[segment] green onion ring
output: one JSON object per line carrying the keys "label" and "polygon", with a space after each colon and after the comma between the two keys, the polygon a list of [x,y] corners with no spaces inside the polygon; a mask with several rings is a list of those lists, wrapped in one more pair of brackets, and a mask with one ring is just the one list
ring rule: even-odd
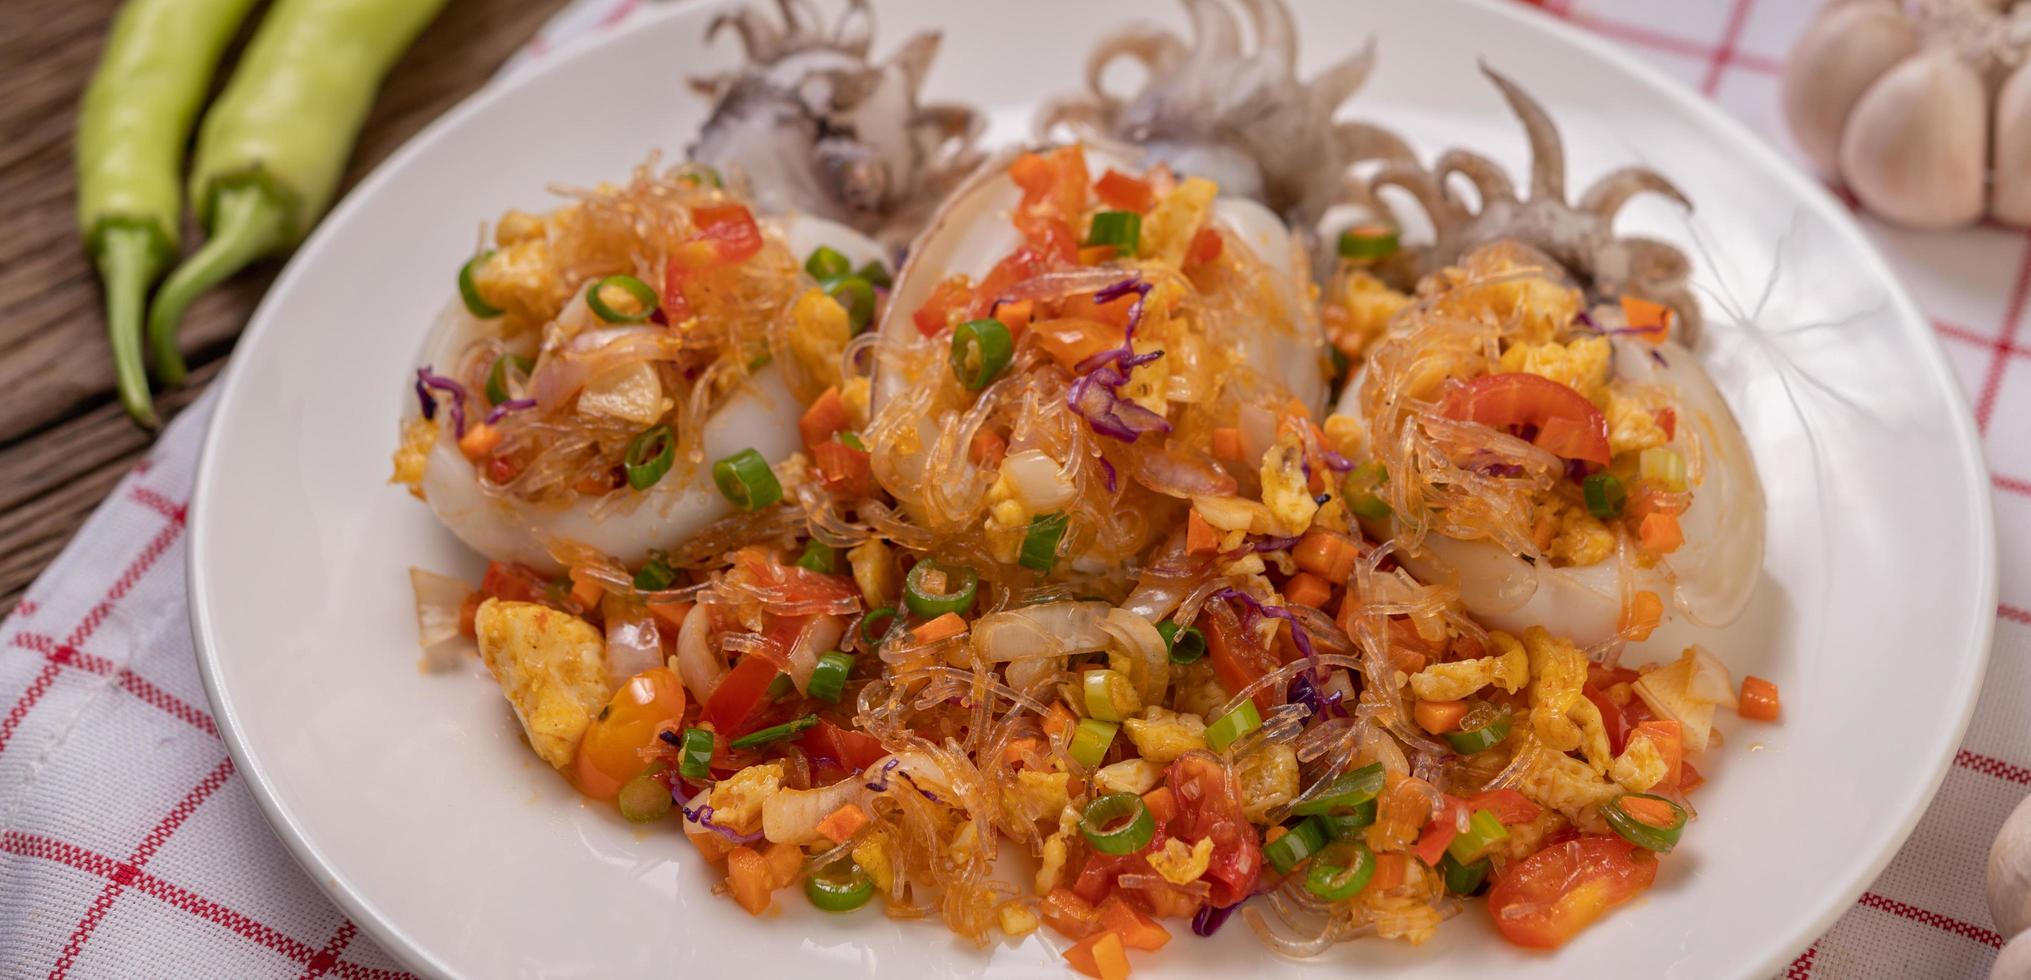
{"label": "green onion ring", "polygon": [[1133,793],[1124,792],[1101,796],[1087,804],[1080,821],[1081,833],[1096,852],[1111,855],[1126,855],[1140,851],[1149,845],[1155,833],[1154,818],[1140,797]]}
{"label": "green onion ring", "polygon": [[838,864],[833,868],[807,875],[804,884],[806,896],[813,906],[828,912],[850,912],[866,905],[874,893],[875,887],[871,877],[850,859],[842,862],[848,870],[843,874],[837,872]]}
{"label": "green onion ring", "polygon": [[507,386],[508,379],[507,372],[511,367],[526,377],[534,366],[528,358],[513,354],[505,354],[495,360],[487,375],[484,387],[484,392],[490,404],[499,405],[510,400],[513,396]]}
{"label": "green onion ring", "polygon": [[1305,889],[1325,902],[1337,902],[1354,898],[1367,886],[1375,871],[1375,861],[1372,851],[1364,844],[1357,842],[1342,846],[1350,857],[1345,864],[1330,862],[1324,854],[1307,869]]}
{"label": "green onion ring", "polygon": [[1047,574],[1051,572],[1058,558],[1058,550],[1069,522],[1069,516],[1061,512],[1036,516],[1030,523],[1020,548],[1018,565]]}
{"label": "green onion ring", "polygon": [[1239,705],[1218,719],[1205,730],[1205,737],[1208,747],[1215,752],[1223,752],[1242,737],[1260,728],[1262,724],[1260,713],[1252,699],[1244,699]]}
{"label": "green onion ring", "polygon": [[[1464,719],[1461,730],[1446,733],[1446,739],[1458,754],[1470,755],[1493,748],[1507,738],[1512,728],[1512,717],[1510,712],[1484,703],[1470,710]],[[1485,714],[1483,718],[1476,719],[1477,713]]]}
{"label": "green onion ring", "polygon": [[675,440],[674,433],[667,424],[658,424],[638,434],[628,444],[623,460],[627,481],[633,490],[642,491],[655,485],[668,473],[674,462]]}
{"label": "green onion ring", "polygon": [[464,304],[470,313],[479,318],[488,319],[502,316],[504,310],[487,302],[479,290],[475,280],[475,269],[496,254],[491,249],[472,257],[461,267],[457,277],[458,287]]}
{"label": "green onion ring", "polygon": [[1360,261],[1374,261],[1388,258],[1399,249],[1399,235],[1396,228],[1381,224],[1361,224],[1343,231],[1338,240],[1337,251],[1340,257]]}
{"label": "green onion ring", "polygon": [[863,616],[859,629],[859,638],[862,649],[871,651],[877,647],[882,637],[875,630],[875,623],[885,623],[881,630],[881,634],[885,634],[897,617],[898,611],[894,606],[883,606],[869,611]]}
{"label": "green onion ring", "polygon": [[1287,832],[1262,847],[1263,856],[1281,873],[1288,873],[1323,848],[1326,842],[1325,827],[1317,818],[1309,817],[1299,823],[1287,828]]}
{"label": "green onion ring", "polygon": [[1099,766],[1118,732],[1119,724],[1090,718],[1079,721],[1066,751],[1068,755],[1082,765],[1091,768]]}
{"label": "green onion ring", "polygon": [[1383,765],[1377,762],[1343,773],[1335,778],[1326,788],[1313,797],[1292,807],[1291,813],[1298,816],[1319,815],[1353,809],[1376,800],[1385,785],[1386,775]]}
{"label": "green onion ring", "polygon": [[781,486],[767,462],[756,450],[749,448],[715,462],[713,469],[714,480],[723,495],[739,509],[745,511],[754,511],[778,502],[783,494]]}
{"label": "green onion ring", "polygon": [[1088,237],[1085,244],[1089,246],[1114,246],[1117,256],[1130,257],[1137,255],[1140,233],[1141,215],[1131,211],[1102,211],[1095,214],[1091,220]]}
{"label": "green onion ring", "polygon": [[670,588],[676,580],[676,573],[660,552],[652,552],[648,560],[636,573],[633,579],[633,585],[636,590],[644,592],[658,592]]}
{"label": "green onion ring", "polygon": [[[609,323],[634,323],[648,319],[657,310],[658,298],[654,289],[640,279],[630,275],[617,274],[605,277],[593,284],[586,295],[587,304],[602,321]],[[606,302],[602,294],[609,287],[619,288],[636,300],[641,309],[638,313],[627,315],[616,310]]]}
{"label": "green onion ring", "polygon": [[854,665],[854,656],[841,651],[830,651],[820,656],[807,680],[806,693],[811,698],[828,703],[837,703],[841,698],[846,681]]}
{"label": "green onion ring", "polygon": [[792,721],[755,731],[734,740],[729,744],[732,749],[742,749],[751,748],[792,737],[815,725],[819,718],[814,714],[808,714]]}
{"label": "green onion ring", "polygon": [[1597,472],[1587,476],[1582,483],[1583,496],[1588,510],[1594,517],[1605,520],[1620,516],[1626,502],[1626,490],[1619,478],[1607,472]]}
{"label": "green onion ring", "polygon": [[836,567],[837,553],[835,549],[820,542],[815,539],[807,540],[806,546],[794,564],[798,567],[823,574],[833,574]]}
{"label": "green onion ring", "polygon": [[1372,799],[1352,807],[1348,812],[1324,814],[1320,817],[1325,823],[1328,837],[1333,840],[1359,839],[1360,833],[1375,822],[1378,811],[1378,800]]}
{"label": "green onion ring", "polygon": [[1176,622],[1167,620],[1156,627],[1166,643],[1169,660],[1175,664],[1189,664],[1201,658],[1206,653],[1206,641],[1203,633],[1195,627],[1183,627]]}
{"label": "green onion ring", "polygon": [[851,260],[842,253],[828,246],[821,245],[812,252],[804,264],[805,270],[815,279],[821,281],[851,274],[852,268]]}
{"label": "green onion ring", "polygon": [[873,319],[876,302],[874,287],[864,279],[857,276],[845,275],[821,280],[820,284],[828,296],[847,310],[851,333],[856,336],[865,331]]}
{"label": "green onion ring", "polygon": [[715,737],[711,731],[700,728],[688,728],[683,731],[681,738],[679,773],[686,779],[703,780],[710,777],[710,765],[715,749]]}
{"label": "green onion ring", "polygon": [[[1687,811],[1679,804],[1654,794],[1629,794],[1609,802],[1601,811],[1610,828],[1626,840],[1638,846],[1657,853],[1668,853],[1676,846],[1688,821]],[[1657,827],[1637,818],[1624,809],[1622,800],[1630,797],[1656,801],[1669,807],[1674,817],[1674,822],[1668,827]]]}
{"label": "green onion ring", "polygon": [[[912,568],[905,579],[905,604],[914,615],[926,620],[935,618],[946,613],[964,613],[974,605],[978,584],[978,573],[971,566],[948,566],[929,560],[918,561]],[[923,582],[935,570],[945,575],[945,588],[940,592],[932,592]]]}
{"label": "green onion ring", "polygon": [[967,390],[977,392],[984,388],[1003,372],[1013,357],[1013,340],[1007,327],[997,319],[982,319],[962,323],[955,329],[951,347],[950,362],[958,379]]}
{"label": "green onion ring", "polygon": [[1491,869],[1490,861],[1485,858],[1463,865],[1452,858],[1449,853],[1441,856],[1438,869],[1448,891],[1457,895],[1472,896],[1481,890]]}

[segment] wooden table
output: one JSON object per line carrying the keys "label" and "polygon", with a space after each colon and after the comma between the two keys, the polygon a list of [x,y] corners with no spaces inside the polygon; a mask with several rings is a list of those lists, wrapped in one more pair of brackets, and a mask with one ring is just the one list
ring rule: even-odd
{"label": "wooden table", "polygon": [[[0,138],[0,202],[7,210],[0,237],[0,615],[4,615],[114,484],[147,449],[153,436],[130,423],[116,400],[97,282],[75,230],[71,146],[75,110],[97,58],[118,0],[10,0],[9,28],[0,34]],[[364,129],[345,182],[350,186],[429,121],[481,85],[565,0],[455,0],[394,69]],[[241,276],[193,306],[183,326],[183,347],[194,372],[189,385],[157,396],[166,417],[184,406],[217,374],[276,267],[272,263]]]}

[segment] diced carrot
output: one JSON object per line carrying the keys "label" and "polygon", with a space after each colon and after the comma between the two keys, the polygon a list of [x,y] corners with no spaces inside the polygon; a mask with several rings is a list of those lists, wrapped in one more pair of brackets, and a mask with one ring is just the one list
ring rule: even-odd
{"label": "diced carrot", "polygon": [[1111,209],[1139,212],[1146,212],[1153,206],[1155,199],[1153,188],[1145,181],[1110,167],[1095,183],[1094,190],[1101,201]]}
{"label": "diced carrot", "polygon": [[1625,294],[1619,300],[1629,327],[1642,339],[1652,344],[1660,344],[1668,337],[1672,316],[1672,310],[1665,305]]}
{"label": "diced carrot", "polygon": [[1240,435],[1238,427],[1215,427],[1211,433],[1211,449],[1213,457],[1224,462],[1241,462],[1243,458]]}
{"label": "diced carrot", "polygon": [[1067,887],[1058,886],[1040,900],[1038,911],[1048,925],[1068,938],[1084,939],[1101,931],[1098,909]]}
{"label": "diced carrot", "polygon": [[1663,801],[1633,794],[1620,797],[1620,806],[1628,815],[1645,824],[1655,827],[1669,827],[1674,821],[1676,816],[1669,804]]}
{"label": "diced carrot", "polygon": [[1078,263],[1085,266],[1097,265],[1114,259],[1118,253],[1117,246],[1110,244],[1084,246],[1078,249]]}
{"label": "diced carrot", "polygon": [[1772,682],[1750,674],[1744,678],[1740,697],[1739,712],[1740,716],[1748,719],[1769,722],[1778,721],[1781,711],[1781,705],[1778,687]]}
{"label": "diced carrot", "polygon": [[458,446],[462,454],[472,461],[487,457],[502,441],[502,434],[497,427],[480,422],[468,428],[458,440]]}
{"label": "diced carrot", "polygon": [[1011,739],[1003,748],[1002,759],[1005,764],[1017,764],[1029,757],[1044,750],[1044,740],[1031,736]]}
{"label": "diced carrot", "polygon": [[998,433],[989,429],[982,429],[970,440],[968,456],[970,462],[977,466],[984,466],[996,465],[1006,453],[1007,445],[1006,439]]}
{"label": "diced carrot", "polygon": [[1034,304],[1032,300],[1025,299],[998,303],[993,309],[992,317],[1003,323],[1010,333],[1012,338],[1019,338],[1030,322],[1033,314]]}
{"label": "diced carrot", "polygon": [[1375,870],[1369,882],[1368,889],[1378,891],[1386,891],[1402,886],[1406,880],[1408,867],[1408,855],[1398,852],[1386,852],[1375,855]]}
{"label": "diced carrot", "polygon": [[1302,571],[1286,580],[1281,590],[1287,603],[1308,606],[1315,608],[1324,608],[1330,598],[1332,587],[1324,578],[1309,571]]}
{"label": "diced carrot", "polygon": [[1652,720],[1639,723],[1631,731],[1629,738],[1643,737],[1648,738],[1664,759],[1668,770],[1662,784],[1669,786],[1683,786],[1683,736],[1681,723],[1675,720]]}
{"label": "diced carrot", "polygon": [[1663,431],[1667,440],[1675,439],[1676,417],[1675,409],[1669,405],[1656,410],[1653,414],[1656,423]]}
{"label": "diced carrot", "polygon": [[811,449],[812,460],[822,478],[823,485],[828,491],[851,497],[871,496],[875,489],[870,453],[834,440],[818,444]]}
{"label": "diced carrot", "polygon": [[599,582],[587,572],[577,568],[571,568],[568,573],[571,584],[570,598],[582,608],[591,608],[600,602],[603,590]]}
{"label": "diced carrot", "polygon": [[818,833],[835,843],[842,843],[851,837],[870,821],[863,809],[856,804],[848,803],[836,810],[818,823],[816,828]]}
{"label": "diced carrot", "polygon": [[1033,322],[1030,327],[1040,346],[1058,363],[1069,370],[1094,355],[1121,344],[1124,334],[1122,328],[1089,318],[1065,316]]}
{"label": "diced carrot", "polygon": [[1126,954],[1125,944],[1119,935],[1110,931],[1102,931],[1081,941],[1064,952],[1063,956],[1073,969],[1087,976],[1105,980],[1125,980],[1130,974],[1130,967]]}
{"label": "diced carrot", "polygon": [[967,621],[957,613],[948,612],[915,628],[911,634],[920,643],[931,643],[964,633],[968,628]]}
{"label": "diced carrot", "polygon": [[849,426],[849,416],[839,389],[836,385],[828,388],[815,399],[802,415],[799,422],[800,433],[807,448],[829,441],[833,435]]}
{"label": "diced carrot", "polygon": [[1187,543],[1188,554],[1203,554],[1215,552],[1219,547],[1220,534],[1199,513],[1195,508],[1188,512]]}
{"label": "diced carrot", "polygon": [[770,843],[763,855],[768,873],[768,883],[771,890],[783,888],[796,881],[804,859],[802,848],[798,845],[786,842]]}
{"label": "diced carrot", "polygon": [[1638,641],[1646,640],[1661,621],[1663,609],[1661,597],[1655,591],[1643,590],[1635,593],[1628,608],[1624,612],[1624,632],[1628,639]]}
{"label": "diced carrot", "polygon": [[1144,794],[1142,798],[1154,821],[1160,826],[1166,825],[1176,816],[1177,806],[1175,792],[1168,786],[1160,786]]}
{"label": "diced carrot", "polygon": [[1125,329],[1130,308],[1137,298],[1131,292],[1102,304],[1095,301],[1093,293],[1080,293],[1065,298],[1060,305],[1060,316],[1093,320],[1112,326],[1119,331]]}
{"label": "diced carrot", "polygon": [[1659,554],[1669,554],[1678,549],[1684,542],[1683,533],[1676,515],[1659,512],[1653,512],[1644,517],[1639,527],[1639,538],[1646,549]]}
{"label": "diced carrot", "polygon": [[708,861],[716,862],[727,859],[733,851],[739,846],[720,834],[707,830],[701,829],[694,831],[688,822],[685,826],[685,835]]}
{"label": "diced carrot", "polygon": [[1459,833],[1459,815],[1465,812],[1465,803],[1447,794],[1444,798],[1445,805],[1438,815],[1427,823],[1413,849],[1414,853],[1429,866],[1436,867],[1441,857]]}
{"label": "diced carrot", "polygon": [[1139,910],[1131,906],[1116,894],[1106,899],[1099,907],[1100,920],[1104,928],[1119,935],[1126,947],[1153,952],[1161,948],[1172,939],[1169,931]]}
{"label": "diced carrot", "polygon": [[646,606],[651,615],[663,626],[674,631],[682,628],[684,620],[689,614],[694,604],[689,602],[648,602]]}
{"label": "diced carrot", "polygon": [[728,882],[732,895],[739,904],[753,915],[761,915],[771,904],[771,893],[769,864],[762,854],[744,845],[735,848],[728,856]]}
{"label": "diced carrot", "polygon": [[1216,230],[1210,227],[1203,227],[1197,231],[1189,244],[1184,261],[1186,265],[1198,265],[1214,261],[1221,255],[1224,247],[1224,240]]}
{"label": "diced carrot", "polygon": [[1302,569],[1320,576],[1331,584],[1346,584],[1360,555],[1358,546],[1344,534],[1320,528],[1311,530],[1303,537],[1292,553],[1295,563]]}
{"label": "diced carrot", "polygon": [[1469,707],[1464,700],[1439,701],[1429,701],[1419,700],[1413,710],[1415,721],[1430,734],[1441,734],[1457,730]]}

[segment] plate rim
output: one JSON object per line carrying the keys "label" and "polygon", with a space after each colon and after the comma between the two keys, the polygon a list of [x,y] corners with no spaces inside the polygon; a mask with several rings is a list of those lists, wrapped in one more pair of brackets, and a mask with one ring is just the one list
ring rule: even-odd
{"label": "plate rim", "polygon": [[[1843,915],[1899,852],[1934,799],[1971,722],[1993,652],[2000,573],[1990,472],[1968,398],[1936,333],[1916,327],[1927,322],[1894,267],[1847,209],[1758,133],[1712,100],[1636,57],[1624,47],[1552,15],[1504,0],[1453,0],[1457,3],[1592,54],[1659,91],[1682,112],[1712,127],[1793,191],[1802,206],[1820,210],[1835,233],[1881,272],[1886,301],[1908,332],[1917,333],[1931,379],[1947,393],[1953,453],[1969,478],[1961,510],[1970,520],[1974,536],[1972,610],[1977,650],[1957,692],[1961,703],[1944,745],[1935,747],[1930,771],[1894,809],[1896,820],[1883,823],[1871,860],[1855,864],[1809,915],[1757,965],[1761,975],[1775,974]],[[412,970],[435,977],[459,975],[371,904],[313,842],[272,788],[258,757],[243,738],[233,703],[224,687],[214,638],[208,580],[201,572],[207,547],[217,442],[226,425],[226,409],[238,393],[246,358],[234,357],[214,386],[220,391],[204,431],[193,472],[185,569],[192,638],[203,686],[223,742],[271,830],[314,884],[392,957]],[[487,81],[406,140],[345,195],[287,262],[249,318],[235,350],[260,342],[276,328],[269,310],[302,277],[340,221],[417,156],[490,105],[546,78],[557,66],[591,57],[628,35],[727,0],[668,0],[637,13],[623,25],[570,38],[546,52],[542,62]]]}

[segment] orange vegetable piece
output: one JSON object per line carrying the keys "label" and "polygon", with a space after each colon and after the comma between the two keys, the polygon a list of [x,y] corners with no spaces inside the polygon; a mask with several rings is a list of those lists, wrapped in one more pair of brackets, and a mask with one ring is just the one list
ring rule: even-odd
{"label": "orange vegetable piece", "polygon": [[1103,901],[1099,908],[1100,921],[1105,929],[1120,936],[1124,946],[1147,951],[1159,950],[1170,941],[1171,935],[1167,929],[1122,899],[1118,894]]}
{"label": "orange vegetable piece", "polygon": [[1110,261],[1117,256],[1117,246],[1110,244],[1103,244],[1080,247],[1077,252],[1079,264],[1083,266],[1091,266]]}
{"label": "orange vegetable piece", "polygon": [[1217,459],[1224,462],[1240,463],[1243,459],[1240,435],[1238,427],[1215,427],[1211,433],[1211,454]]}
{"label": "orange vegetable piece", "polygon": [[1413,710],[1414,718],[1420,727],[1433,734],[1441,734],[1457,730],[1467,710],[1467,703],[1462,700],[1447,701],[1418,701]]}
{"label": "orange vegetable piece", "polygon": [[1073,969],[1087,976],[1107,980],[1123,980],[1130,975],[1130,967],[1122,937],[1110,931],[1102,931],[1079,942],[1065,952],[1063,956]]}
{"label": "orange vegetable piece", "polygon": [[870,821],[864,810],[856,804],[848,803],[832,813],[818,823],[816,828],[819,834],[835,843],[842,843],[851,837]]}
{"label": "orange vegetable piece", "polygon": [[1205,227],[1198,230],[1188,246],[1184,261],[1186,265],[1198,265],[1214,261],[1221,255],[1224,248],[1224,240],[1217,231],[1210,227]]}
{"label": "orange vegetable piece", "polygon": [[991,430],[983,429],[975,434],[969,445],[968,455],[969,461],[978,466],[986,466],[996,464],[1006,454],[1007,444],[1005,438],[998,433]]}
{"label": "orange vegetable piece", "polygon": [[763,855],[768,875],[768,883],[771,890],[783,888],[796,881],[803,864],[804,855],[801,846],[786,842],[770,843]]}
{"label": "orange vegetable piece", "polygon": [[1676,515],[1659,512],[1652,512],[1643,518],[1638,530],[1641,542],[1646,549],[1659,554],[1669,554],[1684,544],[1683,533]]}
{"label": "orange vegetable piece", "polygon": [[1282,590],[1285,600],[1289,603],[1323,609],[1329,600],[1333,586],[1318,575],[1308,571],[1301,571],[1286,581]]}
{"label": "orange vegetable piece", "polygon": [[964,309],[972,297],[972,289],[964,276],[954,276],[939,282],[925,301],[912,315],[913,322],[922,335],[928,337],[935,336],[949,327],[953,313]]}
{"label": "orange vegetable piece", "polygon": [[647,609],[661,625],[673,630],[681,629],[684,620],[690,612],[694,604],[687,602],[648,602]]}
{"label": "orange vegetable piece", "polygon": [[1620,805],[1628,815],[1643,823],[1653,827],[1669,827],[1675,819],[1671,806],[1666,802],[1632,794],[1620,798]]}
{"label": "orange vegetable piece", "polygon": [[1629,327],[1642,339],[1654,345],[1662,343],[1669,335],[1673,311],[1665,305],[1625,294],[1619,301]]}
{"label": "orange vegetable piece", "polygon": [[1068,316],[1037,321],[1029,326],[1041,346],[1059,364],[1069,370],[1088,358],[1107,349],[1120,346],[1124,335],[1122,328],[1089,318]]}
{"label": "orange vegetable piece", "polygon": [[1744,678],[1740,697],[1739,714],[1748,719],[1775,723],[1780,717],[1781,705],[1778,687],[1772,682],[1750,674]]}
{"label": "orange vegetable piece", "polygon": [[762,854],[749,847],[743,845],[735,847],[727,857],[729,889],[736,901],[751,914],[760,915],[770,906],[773,888],[770,884],[770,872],[769,863]]}
{"label": "orange vegetable piece", "polygon": [[567,574],[571,583],[570,598],[581,607],[588,608],[595,606],[599,603],[603,591],[600,583],[587,572],[577,568],[571,568]]}
{"label": "orange vegetable piece", "polygon": [[1110,167],[1095,183],[1094,190],[1101,201],[1110,209],[1139,212],[1147,212],[1155,202],[1154,192],[1147,182]]}
{"label": "orange vegetable piece", "polygon": [[811,448],[812,460],[822,478],[822,484],[829,491],[852,497],[871,496],[876,488],[871,465],[871,454],[835,440],[819,443]]}
{"label": "orange vegetable piece", "polygon": [[1679,786],[1682,793],[1689,793],[1704,784],[1704,778],[1690,762],[1684,762],[1681,767],[1682,771]]}
{"label": "orange vegetable piece", "polygon": [[912,634],[919,643],[929,643],[948,638],[966,632],[968,625],[965,619],[957,613],[948,612],[915,628]]}
{"label": "orange vegetable piece", "polygon": [[1376,891],[1385,891],[1402,886],[1407,878],[1408,864],[1408,855],[1400,852],[1387,852],[1375,854],[1375,869],[1367,888]]}
{"label": "orange vegetable piece", "polygon": [[1658,750],[1666,763],[1667,773],[1663,781],[1664,785],[1683,786],[1683,737],[1681,723],[1675,720],[1652,720],[1639,723],[1630,732],[1630,738],[1641,736],[1649,739]]}
{"label": "orange vegetable piece", "polygon": [[1039,902],[1039,914],[1052,928],[1069,938],[1084,939],[1101,931],[1098,909],[1067,887],[1057,886]]}
{"label": "orange vegetable piece", "polygon": [[1661,621],[1663,606],[1661,598],[1655,591],[1643,590],[1635,593],[1628,608],[1624,610],[1623,630],[1630,640],[1640,641],[1648,638]]}
{"label": "orange vegetable piece", "polygon": [[1054,738],[1078,722],[1076,717],[1060,703],[1053,702],[1041,723],[1044,732]]}
{"label": "orange vegetable piece", "polygon": [[1293,559],[1300,568],[1319,576],[1329,583],[1342,585],[1348,581],[1360,554],[1359,546],[1346,535],[1320,528],[1309,531],[1293,551]]}
{"label": "orange vegetable piece", "polygon": [[476,460],[487,457],[501,442],[503,437],[499,429],[483,422],[470,426],[457,442],[460,452],[469,459]]}
{"label": "orange vegetable piece", "polygon": [[1177,814],[1177,805],[1175,793],[1169,786],[1160,786],[1145,794],[1142,798],[1154,821],[1160,826],[1168,824]]}
{"label": "orange vegetable piece", "polygon": [[1188,513],[1187,553],[1196,554],[1212,553],[1219,548],[1220,533],[1207,522],[1194,508]]}
{"label": "orange vegetable piece", "polygon": [[1060,316],[1095,320],[1121,330],[1125,329],[1129,311],[1136,298],[1134,294],[1127,294],[1103,304],[1096,303],[1093,293],[1082,293],[1065,298],[1060,305]]}
{"label": "orange vegetable piece", "polygon": [[849,427],[849,418],[843,399],[837,386],[832,386],[819,395],[805,411],[799,420],[799,428],[805,447],[811,448],[829,441],[834,434]]}

